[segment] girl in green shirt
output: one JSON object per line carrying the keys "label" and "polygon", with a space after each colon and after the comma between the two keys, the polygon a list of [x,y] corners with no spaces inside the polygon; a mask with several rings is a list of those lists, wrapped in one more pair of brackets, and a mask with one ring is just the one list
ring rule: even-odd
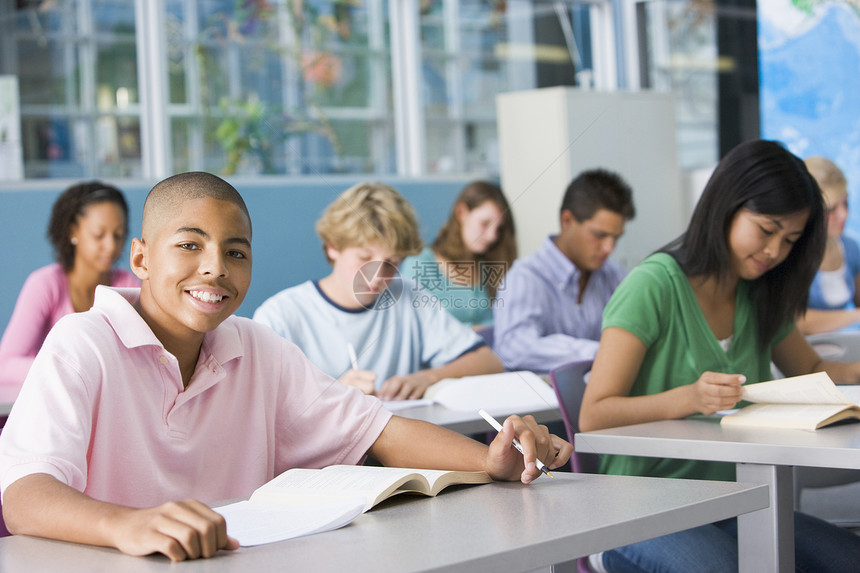
{"label": "girl in green shirt", "polygon": [[[724,157],[708,182],[684,234],[634,269],[617,289],[604,312],[602,336],[581,409],[579,424],[583,431],[717,412],[735,407],[741,397],[743,384],[769,380],[771,359],[787,377],[824,370],[837,382],[860,383],[860,364],[823,361],[794,326],[794,318],[805,309],[810,284],[822,258],[826,232],[824,208],[820,190],[802,162],[778,143],[758,140],[741,144]],[[737,569],[737,521],[733,519],[606,552],[601,563],[609,571],[731,571]],[[813,516],[795,513],[796,563],[799,571],[846,571],[860,563],[860,538]],[[607,473],[687,478],[734,479],[733,467],[723,463],[604,455],[600,469]]]}

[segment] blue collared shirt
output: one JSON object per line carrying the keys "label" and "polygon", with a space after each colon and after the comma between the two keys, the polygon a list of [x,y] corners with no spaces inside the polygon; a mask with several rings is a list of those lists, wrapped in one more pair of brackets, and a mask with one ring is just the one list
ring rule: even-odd
{"label": "blue collared shirt", "polygon": [[609,260],[599,269],[591,273],[580,303],[579,280],[582,272],[558,249],[551,235],[535,253],[517,260],[506,275],[504,285],[497,293],[494,309],[494,349],[508,370],[526,369],[536,371],[548,371],[571,361],[589,359],[595,357],[601,333],[602,312],[613,292],[626,274],[626,270],[615,262]]}

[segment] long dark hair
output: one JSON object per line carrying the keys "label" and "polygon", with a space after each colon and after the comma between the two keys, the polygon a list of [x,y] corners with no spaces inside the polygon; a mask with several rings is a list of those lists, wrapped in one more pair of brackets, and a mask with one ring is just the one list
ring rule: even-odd
{"label": "long dark hair", "polygon": [[660,251],[673,255],[687,276],[713,277],[722,282],[730,274],[729,230],[736,214],[742,208],[764,215],[783,215],[809,209],[809,216],[802,234],[782,263],[749,283],[757,319],[760,351],[767,348],[778,330],[806,309],[810,286],[823,256],[827,230],[822,196],[818,185],[802,161],[777,142],[755,140],[738,145],[722,159],[709,180],[695,209],[686,232]]}
{"label": "long dark hair", "polygon": [[126,224],[125,231],[127,236],[128,205],[124,196],[120,190],[115,187],[99,181],[90,181],[74,185],[65,190],[56,200],[53,206],[50,220],[47,231],[47,236],[52,245],[56,261],[61,265],[64,271],[68,272],[73,268],[75,257],[75,246],[70,243],[70,235],[72,227],[83,214],[87,207],[97,203],[108,202],[116,204],[123,212]]}
{"label": "long dark hair", "polygon": [[[487,261],[495,263],[504,263],[505,272],[517,256],[514,222],[509,205],[500,187],[492,183],[484,181],[474,181],[465,186],[457,197],[448,219],[438,233],[432,245],[433,250],[454,264],[470,261]],[[484,204],[487,201],[492,201],[502,213],[502,221],[498,228],[498,237],[485,253],[475,254],[468,250],[462,239],[462,227],[457,214],[457,205],[463,204],[470,211]],[[494,296],[501,277],[495,277],[484,284],[490,296]]]}

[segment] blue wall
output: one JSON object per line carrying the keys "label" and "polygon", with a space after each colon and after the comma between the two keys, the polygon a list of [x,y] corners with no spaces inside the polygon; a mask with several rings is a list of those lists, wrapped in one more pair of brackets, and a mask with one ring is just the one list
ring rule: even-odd
{"label": "blue wall", "polygon": [[[330,268],[324,257],[320,241],[314,230],[314,224],[324,209],[341,192],[361,179],[332,177],[311,179],[259,180],[230,179],[246,200],[252,218],[254,263],[251,287],[237,314],[249,317],[263,301],[277,291],[309,279],[324,277]],[[0,269],[0,325],[4,330],[12,311],[21,285],[32,270],[53,262],[52,252],[45,233],[52,205],[56,198],[72,181],[23,182],[18,185],[5,184],[0,190],[0,244],[4,246],[3,265]],[[419,216],[422,235],[426,241],[431,240],[445,219],[456,196],[468,180],[464,179],[442,179],[422,180],[391,178],[378,178],[399,191],[411,202]],[[145,197],[154,182],[124,182],[115,182],[125,193],[130,205],[130,237],[140,235],[140,218]],[[128,246],[118,265],[127,269]]]}

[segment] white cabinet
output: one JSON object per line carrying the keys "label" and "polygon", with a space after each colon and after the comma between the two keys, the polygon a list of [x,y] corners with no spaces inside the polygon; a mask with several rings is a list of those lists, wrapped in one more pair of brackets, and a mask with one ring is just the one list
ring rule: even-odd
{"label": "white cabinet", "polygon": [[583,170],[600,167],[617,172],[631,185],[637,214],[630,223],[612,258],[630,269],[649,254],[680,234],[686,226],[691,210],[687,193],[683,192],[677,157],[673,96],[668,93],[644,92],[597,92],[565,87],[498,94],[497,101],[502,187],[511,203],[517,229],[520,257],[535,251],[547,235],[559,231],[559,210],[564,191],[572,179]]}

